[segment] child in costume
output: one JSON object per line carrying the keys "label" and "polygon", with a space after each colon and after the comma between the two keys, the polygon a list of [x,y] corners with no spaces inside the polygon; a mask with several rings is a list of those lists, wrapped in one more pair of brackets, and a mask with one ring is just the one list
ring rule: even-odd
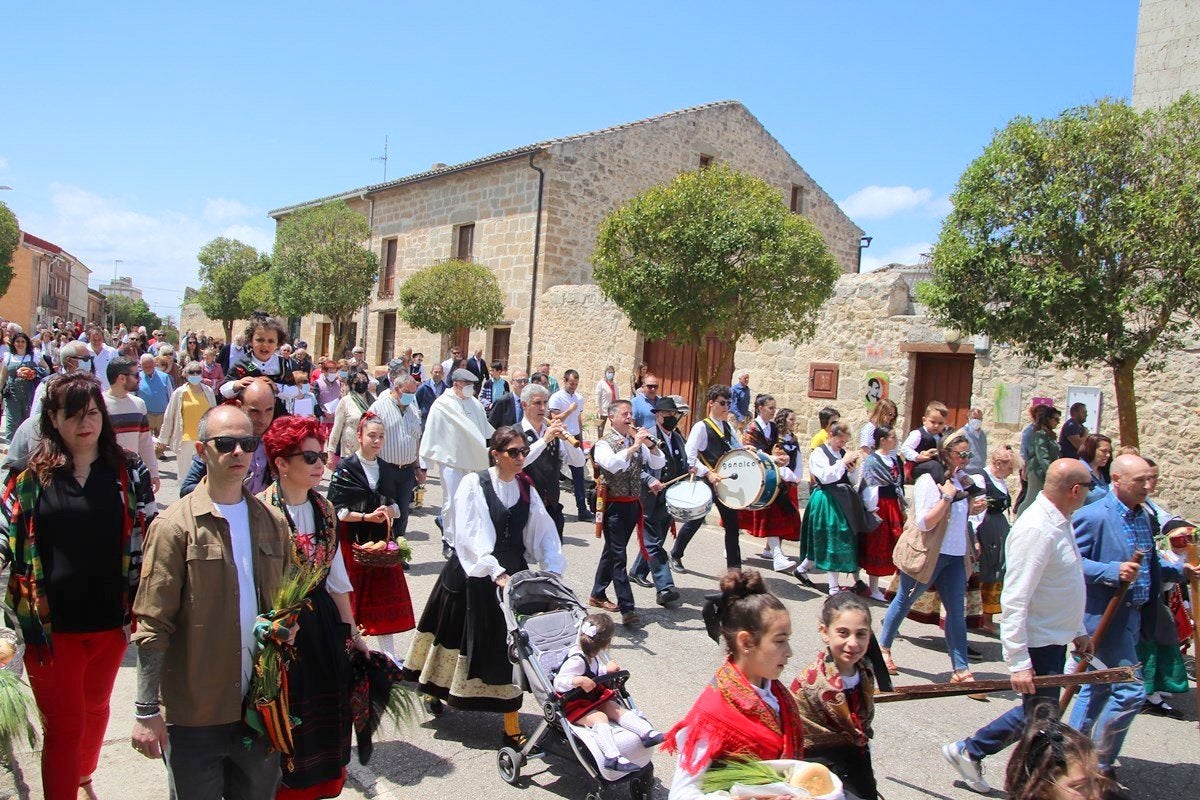
{"label": "child in costume", "polygon": [[277,400],[277,417],[285,413],[284,402],[298,395],[294,372],[295,368],[291,359],[283,354],[281,347],[286,341],[286,331],[278,321],[262,312],[256,312],[251,315],[245,335],[247,346],[241,358],[231,366],[219,391],[223,398],[232,399],[256,379],[267,379],[273,384]]}

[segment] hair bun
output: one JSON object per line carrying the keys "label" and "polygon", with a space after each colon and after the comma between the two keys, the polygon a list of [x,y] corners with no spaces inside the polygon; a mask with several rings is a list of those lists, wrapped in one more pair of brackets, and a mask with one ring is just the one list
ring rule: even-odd
{"label": "hair bun", "polygon": [[720,590],[731,599],[741,599],[753,595],[766,593],[767,589],[761,573],[756,570],[748,569],[731,569],[723,577],[720,582]]}

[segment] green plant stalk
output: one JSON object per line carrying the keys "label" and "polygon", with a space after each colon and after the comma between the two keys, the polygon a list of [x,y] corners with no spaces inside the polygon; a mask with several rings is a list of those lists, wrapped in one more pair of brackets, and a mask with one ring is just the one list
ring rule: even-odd
{"label": "green plant stalk", "polygon": [[16,673],[6,669],[0,671],[0,749],[11,751],[13,743],[24,737],[31,749],[37,744],[37,731],[34,720],[41,720],[35,703]]}
{"label": "green plant stalk", "polygon": [[733,786],[738,784],[751,786],[786,781],[787,777],[772,767],[757,759],[752,758],[734,757],[715,764],[709,768],[705,775],[702,788],[705,793],[720,791],[729,791]]}

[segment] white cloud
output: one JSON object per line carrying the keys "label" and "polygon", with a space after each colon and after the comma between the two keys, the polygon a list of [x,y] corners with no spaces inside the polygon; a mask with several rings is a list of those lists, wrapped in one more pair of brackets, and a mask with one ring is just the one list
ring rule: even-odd
{"label": "white cloud", "polygon": [[[264,217],[261,223],[249,217],[254,211],[236,200],[207,200],[201,216],[166,210],[140,211],[115,198],[104,196],[73,185],[55,183],[50,186],[51,212],[22,214],[23,228],[66,249],[92,270],[92,286],[110,281],[115,266],[119,274],[132,277],[135,285],[143,289],[147,300],[160,315],[177,315],[184,286],[198,286],[196,254],[205,243],[216,236],[227,236],[240,239],[260,249],[269,248],[274,238],[274,223]],[[114,259],[124,262],[114,266]]]}
{"label": "white cloud", "polygon": [[838,203],[845,213],[856,220],[877,219],[884,219],[900,214],[912,212],[924,212],[941,216],[949,211],[949,200],[944,197],[936,197],[931,189],[906,186],[892,186],[888,187],[871,185],[859,190]]}
{"label": "white cloud", "polygon": [[918,242],[897,246],[885,251],[881,251],[876,255],[872,254],[872,250],[868,248],[862,251],[862,272],[869,272],[894,263],[906,265],[911,265],[919,263],[924,255],[928,254],[933,249],[933,244],[928,242]]}

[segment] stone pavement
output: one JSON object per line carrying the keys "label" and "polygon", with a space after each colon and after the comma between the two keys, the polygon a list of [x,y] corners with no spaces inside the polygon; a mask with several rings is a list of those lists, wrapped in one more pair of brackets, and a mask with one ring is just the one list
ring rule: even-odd
{"label": "stone pavement", "polygon": [[[568,758],[552,755],[525,766],[517,788],[502,783],[495,768],[501,718],[450,710],[437,719],[426,718],[399,732],[384,725],[368,767],[353,761],[344,797],[385,799],[486,797],[507,800],[546,798],[582,798],[593,789],[581,768]],[[612,654],[631,674],[630,691],[652,722],[664,731],[685,713],[721,661],[721,650],[706,637],[700,615],[704,594],[712,590],[724,563],[719,528],[707,527],[696,537],[684,561],[689,573],[675,576],[683,600],[677,609],[663,610],[654,604],[652,590],[633,587],[645,625],[632,633],[619,627]],[[879,705],[872,748],[881,793],[889,800],[928,798],[959,800],[975,797],[938,752],[943,743],[962,738],[1011,706],[1014,695],[1005,694],[983,704],[963,697]],[[1120,762],[1121,776],[1144,799],[1195,797],[1200,780],[1200,752],[1194,691],[1173,703],[1188,713],[1185,723],[1142,715],[1135,721]],[[122,665],[113,697],[113,710],[94,787],[102,800],[158,800],[167,796],[164,767],[135,753],[129,744],[135,676],[132,651]],[[893,652],[903,671],[899,684],[948,680],[950,667],[940,630],[906,621]],[[803,588],[790,578],[773,574],[769,582],[792,613],[794,655],[784,678],[788,683],[821,649],[816,617],[823,597]],[[409,537],[416,553],[408,578],[418,617],[442,564],[432,508],[441,496],[435,479],[431,480],[425,508],[413,517]],[[591,525],[569,522],[566,529],[567,582],[586,600],[600,549]],[[9,776],[0,769],[0,797],[41,797],[37,752],[20,752]],[[971,633],[971,642],[986,658],[973,666],[979,677],[1005,677],[998,640]],[[674,770],[673,760],[663,753],[654,757],[658,798],[665,798]],[[174,460],[163,464],[162,501],[178,497]],[[761,542],[743,536],[745,565],[769,570],[769,563],[757,558]],[[986,762],[986,774],[994,786],[1002,786],[1007,753]],[[531,732],[541,715],[529,698],[522,713],[524,729]],[[624,786],[611,790],[611,797],[629,796]],[[885,607],[879,605],[874,617],[877,630]],[[402,654],[410,635],[397,636]],[[784,546],[793,555],[797,545]]]}

